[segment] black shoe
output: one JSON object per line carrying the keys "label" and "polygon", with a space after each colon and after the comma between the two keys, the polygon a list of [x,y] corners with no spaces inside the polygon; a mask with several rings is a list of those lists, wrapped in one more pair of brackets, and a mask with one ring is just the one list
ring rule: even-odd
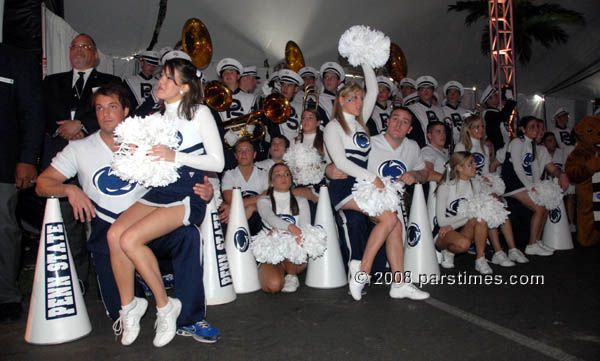
{"label": "black shoe", "polygon": [[21,303],[15,302],[11,302],[13,303],[8,303],[0,304],[0,321],[10,320],[11,321],[16,321],[20,319],[22,312],[22,308]]}

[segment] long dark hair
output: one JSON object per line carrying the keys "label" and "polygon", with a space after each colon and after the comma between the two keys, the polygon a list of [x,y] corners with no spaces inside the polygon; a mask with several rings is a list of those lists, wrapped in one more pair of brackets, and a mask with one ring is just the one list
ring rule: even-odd
{"label": "long dark hair", "polygon": [[[199,101],[201,99],[202,93],[201,81],[197,76],[197,69],[191,62],[185,59],[177,58],[166,60],[163,71],[168,70],[175,83],[175,71],[178,71],[181,84],[175,84],[179,85],[186,84],[189,86],[189,91],[185,93],[178,108],[178,116],[188,120],[192,120],[198,107]],[[164,114],[165,109],[164,104],[161,110],[161,114]]]}
{"label": "long dark hair", "polygon": [[[294,216],[299,214],[299,208],[298,203],[295,197],[291,191],[291,186],[288,191],[290,195],[290,210]],[[272,208],[273,213],[277,214],[276,203],[273,195],[274,191],[272,183],[267,190],[267,195],[270,197]],[[281,166],[285,167],[290,174],[291,178],[291,171],[288,166],[284,163],[275,163],[270,169],[268,174],[269,182],[272,182],[272,178],[275,167]]]}
{"label": "long dark hair", "polygon": [[[318,112],[314,109],[304,109],[303,113],[308,112],[312,113],[315,117],[316,121],[317,121],[316,134],[315,138],[313,142],[313,146],[317,149],[322,158],[324,155],[324,148],[323,133],[319,125],[321,121]],[[301,127],[300,134],[295,139],[300,143],[302,143],[304,139],[304,132]]]}

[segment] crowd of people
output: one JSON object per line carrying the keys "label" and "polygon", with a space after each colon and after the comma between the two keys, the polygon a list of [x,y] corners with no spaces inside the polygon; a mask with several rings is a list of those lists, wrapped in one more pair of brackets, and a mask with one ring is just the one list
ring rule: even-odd
{"label": "crowd of people", "polygon": [[[561,168],[575,142],[567,125],[570,115],[562,107],[554,113],[555,128],[545,133],[542,122],[534,117],[515,118],[516,103],[509,91],[487,87],[479,100],[483,110],[477,113],[460,107],[464,89],[459,81],[446,82],[439,97],[437,80],[429,75],[394,82],[363,63],[364,87],[346,78],[343,67],[328,61],[318,69],[307,66],[298,71],[279,69],[260,85],[255,65],[244,67],[237,59],[223,58],[217,64],[217,78],[232,92],[232,105],[220,112],[201,103],[206,74],[195,68],[187,54],[179,50],[144,51],[139,54],[140,73],[124,80],[95,70],[98,55],[95,42],[90,35],[80,34],[70,44],[71,71],[47,76],[41,84],[30,79],[27,100],[26,129],[27,144],[19,145],[20,153],[12,158],[19,189],[36,185],[37,195],[61,197],[61,210],[82,288],[88,284],[89,250],[107,315],[115,321],[113,329],[125,346],[134,342],[140,331],[140,320],[148,309],[148,301],[135,289],[139,278],[155,298],[157,313],[155,347],[165,346],[178,334],[204,342],[216,342],[220,332],[207,322],[198,227],[205,215],[207,201],[219,197],[219,219],[227,229],[234,188],[240,188],[251,234],[275,228],[301,238],[303,225],[313,224],[321,185],[328,185],[343,254],[347,262],[350,296],[358,301],[363,297],[368,279],[359,276],[389,267],[394,276],[389,293],[391,298],[427,299],[430,294],[403,280],[405,227],[409,201],[373,217],[358,204],[353,192],[360,180],[382,189],[385,177],[404,184],[408,191],[415,182],[430,186],[429,201],[436,199],[434,237],[442,268],[454,268],[454,254],[466,253],[474,244],[476,272],[487,275],[493,272],[484,253],[488,239],[494,252],[490,263],[504,267],[527,262],[531,256],[550,256],[554,251],[541,241],[547,210],[530,199],[528,188],[544,178],[554,177],[569,195],[569,180]],[[116,149],[115,128],[129,116],[159,115],[174,125],[181,139],[176,150],[157,143],[147,154],[155,160],[178,163],[180,178],[169,186],[148,188],[119,179],[109,167]],[[523,252],[518,249],[510,218],[497,228],[490,228],[484,220],[466,217],[457,212],[460,202],[478,193],[494,176],[504,180],[506,192],[492,195],[504,203],[509,196],[532,212],[528,242]],[[264,107],[264,97],[276,91],[290,102],[290,116],[278,125],[263,117],[264,137],[256,136],[262,129],[250,125],[242,131],[227,128],[230,120]],[[259,264],[259,277],[264,293],[295,292],[300,285],[298,276],[307,266],[286,259],[277,264]],[[301,145],[315,149],[326,168],[323,179],[305,185],[295,180],[283,156]],[[12,272],[1,272],[3,314],[20,313],[21,296],[16,288],[16,251],[6,249],[2,254],[13,259],[1,264]],[[15,187],[0,190],[12,208],[3,211],[14,225]],[[176,287],[175,297],[168,297],[163,274],[172,272]],[[566,196],[569,221],[573,225],[574,198]],[[316,86],[317,96],[307,97],[307,85]],[[14,239],[19,230],[5,230]],[[86,236],[85,224],[91,225],[91,234]],[[508,125],[517,124],[514,137]],[[31,94],[43,94],[39,99],[31,99]],[[500,232],[508,249],[504,252]]]}

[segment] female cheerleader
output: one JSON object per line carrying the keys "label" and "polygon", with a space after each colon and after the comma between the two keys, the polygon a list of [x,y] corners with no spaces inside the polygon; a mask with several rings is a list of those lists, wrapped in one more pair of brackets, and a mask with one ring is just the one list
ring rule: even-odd
{"label": "female cheerleader", "polygon": [[139,333],[139,322],[147,307],[147,300],[134,297],[134,272],[138,272],[152,291],[154,295],[157,307],[156,333],[153,344],[159,348],[170,342],[176,333],[176,321],[181,309],[181,302],[177,299],[167,297],[155,256],[147,246],[150,241],[168,233],[182,225],[200,224],[204,217],[206,203],[192,193],[194,184],[203,182],[204,171],[221,172],[224,165],[223,149],[216,124],[208,108],[197,103],[201,93],[201,85],[196,73],[196,69],[191,62],[185,59],[177,58],[166,61],[157,88],[157,97],[165,101],[161,115],[173,123],[181,139],[178,149],[173,150],[164,145],[154,145],[148,155],[164,161],[175,162],[182,165],[179,169],[180,178],[175,182],[165,187],[151,188],[143,198],[128,209],[116,220],[109,230],[107,237],[109,242],[111,263],[120,295],[122,306],[119,320],[122,326],[123,337],[121,341],[122,345],[129,345],[134,341]]}
{"label": "female cheerleader", "polygon": [[442,181],[437,188],[436,216],[440,229],[436,244],[437,248],[441,250],[444,257],[444,263],[448,257],[453,264],[454,254],[466,252],[474,241],[476,252],[475,270],[483,274],[491,274],[492,271],[484,255],[485,244],[488,234],[488,227],[485,221],[474,218],[469,219],[458,214],[458,209],[460,202],[480,191],[480,183],[474,178],[476,174],[476,165],[475,160],[471,153],[466,151],[457,151],[450,158],[450,170],[446,172],[445,177],[448,181]]}
{"label": "female cheerleader", "polygon": [[[280,230],[289,231],[299,242],[303,234],[298,226],[310,225],[310,211],[307,199],[303,197],[297,197],[292,194],[292,178],[290,168],[285,163],[277,163],[269,170],[269,188],[266,196],[261,197],[257,202],[258,211],[264,225]],[[286,259],[278,264],[262,263],[259,269],[259,278],[264,292],[271,293],[283,292],[288,293],[295,292],[299,286],[298,274],[306,268],[307,264],[295,264]]]}
{"label": "female cheerleader", "polygon": [[[477,116],[471,116],[465,119],[460,136],[460,141],[456,146],[455,151],[469,151],[474,157],[477,169],[475,173],[483,177],[484,181],[487,181],[486,176],[490,175],[490,169],[493,165],[491,160],[490,151],[484,143],[485,131],[483,120]],[[505,267],[511,267],[516,264],[513,262],[524,263],[529,261],[522,252],[516,247],[511,223],[508,217],[506,221],[500,227],[509,249],[508,255],[503,251],[500,242],[497,228],[489,229],[489,237],[495,252],[491,259],[492,263]],[[499,199],[500,194],[494,195]]]}
{"label": "female cheerleader", "polygon": [[[371,182],[378,188],[384,188],[382,180],[367,170],[368,155],[371,147],[367,128],[364,121],[372,112],[378,92],[378,88],[374,72],[369,66],[362,64],[367,92],[365,96],[363,90],[355,83],[349,83],[338,92],[334,105],[332,120],[327,125],[324,131],[324,139],[327,153],[337,168],[349,176],[344,179],[329,179],[331,201],[336,210],[352,210],[364,213],[357,205],[352,195],[352,189],[356,178]],[[410,283],[404,283],[402,277],[404,269],[403,256],[402,226],[395,212],[385,211],[380,215],[373,218],[377,224],[370,233],[361,261],[351,260],[349,264],[349,287],[352,297],[358,301],[362,296],[362,289],[368,278],[376,254],[385,242],[388,260],[394,276],[394,282],[390,290],[390,298],[400,298],[423,299],[428,298],[429,294],[420,290]]]}
{"label": "female cheerleader", "polygon": [[545,147],[536,145],[539,128],[537,118],[528,115],[519,121],[519,129],[523,135],[511,141],[507,149],[506,158],[502,167],[502,177],[506,185],[506,191],[505,196],[511,196],[533,212],[530,223],[530,230],[529,243],[524,252],[529,255],[549,256],[553,254],[553,250],[543,245],[541,238],[543,229],[547,215],[547,211],[545,207],[535,204],[531,199],[528,193],[528,187],[541,180],[544,170],[559,179],[559,183],[563,190],[568,187],[569,181],[566,175],[553,163],[550,155]]}

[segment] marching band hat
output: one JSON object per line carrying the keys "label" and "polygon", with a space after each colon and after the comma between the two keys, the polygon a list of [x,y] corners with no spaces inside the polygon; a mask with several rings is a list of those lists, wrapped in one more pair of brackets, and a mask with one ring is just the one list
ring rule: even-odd
{"label": "marching band hat", "polygon": [[392,91],[394,90],[394,86],[392,82],[388,77],[382,76],[377,76],[376,80],[377,80],[378,85],[383,85],[387,87],[390,91]]}
{"label": "marching band hat", "polygon": [[222,76],[221,75],[224,70],[231,69],[235,70],[240,74],[242,74],[243,67],[240,62],[235,59],[231,58],[222,58],[218,63],[216,69],[218,76]]}
{"label": "marching band hat", "polygon": [[494,94],[496,93],[496,89],[495,89],[490,85],[488,85],[483,92],[480,98],[480,104],[485,104],[490,97]]}
{"label": "marching band hat", "polygon": [[563,107],[559,107],[555,112],[553,116],[553,119],[556,119],[561,116],[567,114],[568,116],[569,112]]}
{"label": "marching band hat", "polygon": [[418,101],[419,97],[418,93],[416,92],[410,94],[403,99],[403,106],[407,106],[417,101]]}
{"label": "marching band hat", "polygon": [[138,54],[139,59],[147,63],[156,66],[160,65],[159,64],[159,60],[160,56],[159,52],[155,51],[143,51]]}
{"label": "marching band hat", "polygon": [[343,69],[338,63],[334,62],[326,62],[321,66],[320,71],[321,77],[323,77],[326,72],[331,72],[337,75],[340,81],[344,81],[345,79],[345,73]]}
{"label": "marching band hat", "polygon": [[416,89],[419,89],[423,87],[433,87],[435,90],[438,86],[438,83],[434,77],[427,75],[424,76],[421,76],[416,79]]}
{"label": "marching band hat", "polygon": [[304,82],[304,80],[297,73],[290,69],[283,69],[279,70],[279,81],[282,83],[288,83],[293,84],[297,86],[303,86]]}
{"label": "marching band hat", "polygon": [[405,77],[401,79],[399,83],[400,87],[407,86],[417,89],[415,80],[411,78]]}
{"label": "marching band hat", "polygon": [[302,78],[311,76],[315,78],[315,79],[318,78],[319,74],[317,70],[315,68],[308,66],[299,69],[298,73]]}
{"label": "marching band hat", "polygon": [[177,50],[173,50],[164,54],[161,60],[162,64],[164,65],[168,60],[175,59],[183,59],[192,62],[190,56],[186,53],[182,51]]}
{"label": "marching band hat", "polygon": [[253,76],[257,79],[259,79],[261,78],[257,76],[257,67],[255,66],[247,66],[249,67],[244,67],[242,73],[241,72],[241,77],[248,76]]}
{"label": "marching band hat", "polygon": [[460,82],[456,81],[450,81],[446,83],[443,88],[443,94],[446,95],[449,90],[453,89],[457,90],[460,94],[460,96],[463,96],[464,92],[464,88],[462,84]]}

